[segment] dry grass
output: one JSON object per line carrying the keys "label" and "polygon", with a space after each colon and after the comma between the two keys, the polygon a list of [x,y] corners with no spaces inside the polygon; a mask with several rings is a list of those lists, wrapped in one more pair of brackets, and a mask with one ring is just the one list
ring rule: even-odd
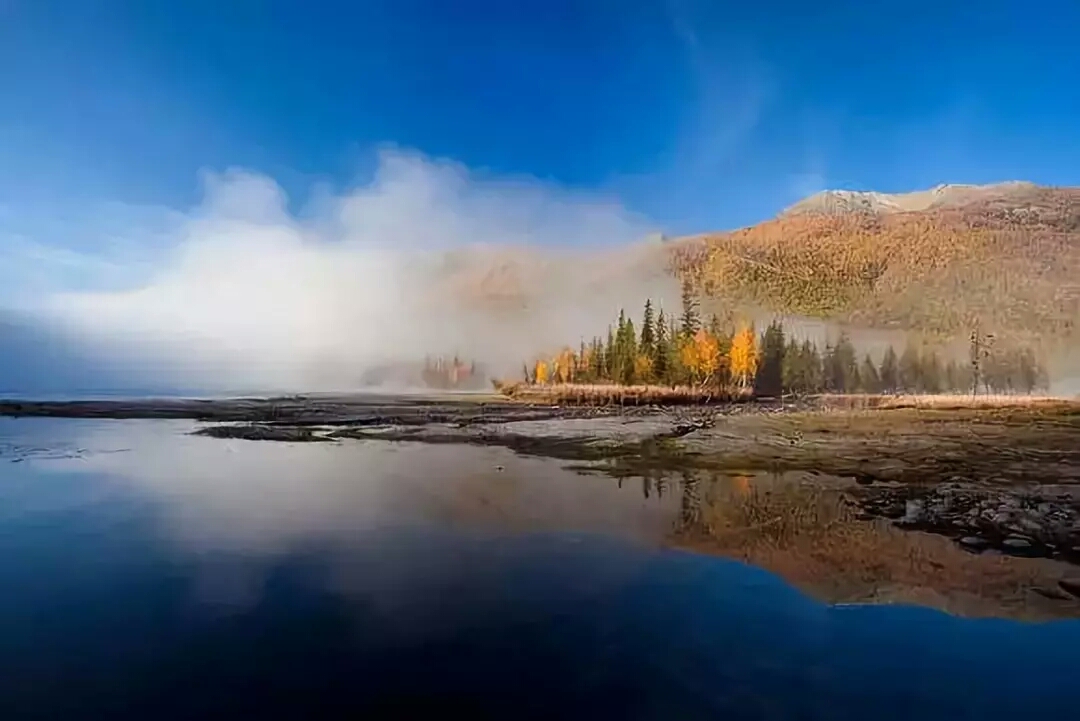
{"label": "dry grass", "polygon": [[822,395],[817,398],[826,408],[857,409],[890,409],[921,408],[942,410],[1022,408],[1036,410],[1042,409],[1059,411],[1070,409],[1080,410],[1080,400],[1056,396],[1003,394],[995,395],[946,394],[926,395],[898,395],[847,394],[843,395]]}
{"label": "dry grass", "polygon": [[742,560],[775,572],[789,582],[831,602],[921,602],[964,615],[1011,615],[1030,618],[1080,615],[1080,604],[1055,605],[1029,592],[1033,587],[1054,588],[1061,569],[1043,562],[1000,556],[968,554],[944,537],[902,531],[883,521],[858,521],[858,508],[839,491],[791,483],[765,489],[746,483],[734,490],[714,481],[703,485],[696,515],[684,520],[676,535],[676,544]]}
{"label": "dry grass", "polygon": [[585,384],[568,384],[536,385],[520,383],[498,383],[495,389],[511,399],[528,402],[575,405],[683,405],[725,403],[750,400],[753,394],[736,390],[682,386],[675,387],[651,385]]}

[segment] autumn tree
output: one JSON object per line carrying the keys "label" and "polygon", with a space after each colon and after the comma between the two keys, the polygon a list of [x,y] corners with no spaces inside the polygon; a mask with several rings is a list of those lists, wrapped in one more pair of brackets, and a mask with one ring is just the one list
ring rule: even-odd
{"label": "autumn tree", "polygon": [[573,351],[569,348],[564,348],[556,357],[552,362],[554,380],[559,383],[569,383],[573,381],[573,373],[576,362]]}
{"label": "autumn tree", "polygon": [[733,377],[739,384],[741,388],[748,388],[757,371],[758,361],[758,351],[755,333],[752,325],[743,327],[733,338],[730,354],[730,366]]}
{"label": "autumn tree", "polygon": [[534,373],[533,374],[534,382],[539,385],[546,385],[549,381],[549,370],[548,363],[544,360],[541,359],[536,361]]}

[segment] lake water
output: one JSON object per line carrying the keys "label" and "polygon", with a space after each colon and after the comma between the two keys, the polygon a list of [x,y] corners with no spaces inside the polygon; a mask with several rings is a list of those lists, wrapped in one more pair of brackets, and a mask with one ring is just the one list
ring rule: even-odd
{"label": "lake water", "polygon": [[825,606],[755,566],[664,547],[683,500],[678,489],[571,472],[554,460],[519,457],[500,449],[379,443],[283,444],[217,440],[186,435],[191,425],[177,422],[0,419],[0,719],[43,718],[89,719],[241,718],[347,716],[410,718],[468,712],[463,718],[788,719],[1013,719],[1041,714],[1080,718],[1080,621],[1027,624],[1003,620],[966,620],[915,606]]}

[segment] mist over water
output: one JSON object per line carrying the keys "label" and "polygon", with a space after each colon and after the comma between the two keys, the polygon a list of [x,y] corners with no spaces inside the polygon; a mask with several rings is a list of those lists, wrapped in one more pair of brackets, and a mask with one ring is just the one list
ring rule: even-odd
{"label": "mist over water", "polygon": [[[34,299],[17,319],[31,333],[51,339],[25,338],[21,348],[0,340],[0,365],[22,364],[28,385],[54,390],[172,388],[201,390],[317,391],[354,389],[365,370],[387,363],[422,361],[426,355],[455,354],[485,362],[494,372],[514,372],[534,356],[603,332],[622,306],[637,313],[647,297],[675,306],[679,289],[656,259],[657,246],[642,242],[655,228],[605,197],[567,191],[532,180],[483,177],[459,165],[396,150],[386,150],[370,183],[337,195],[324,194],[307,213],[291,214],[285,192],[270,178],[238,170],[205,175],[203,201],[176,221],[172,242],[146,267],[121,287],[49,293]],[[60,372],[55,366],[79,365],[86,370],[78,382],[41,383],[41,375]]]}

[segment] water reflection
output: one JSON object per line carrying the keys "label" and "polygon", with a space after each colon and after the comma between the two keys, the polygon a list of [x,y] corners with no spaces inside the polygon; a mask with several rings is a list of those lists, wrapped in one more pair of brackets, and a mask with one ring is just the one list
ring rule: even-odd
{"label": "water reflection", "polygon": [[191,424],[162,421],[74,422],[74,445],[84,450],[80,458],[26,459],[40,469],[103,476],[159,501],[170,535],[180,543],[202,550],[239,550],[249,554],[273,553],[312,538],[344,538],[383,528],[416,525],[456,525],[476,530],[596,532],[658,542],[668,527],[666,511],[675,503],[661,486],[638,496],[622,492],[605,476],[583,476],[566,469],[557,461],[522,457],[500,448],[348,441],[339,445],[264,443],[219,440],[187,435]]}
{"label": "water reflection", "polygon": [[749,475],[716,473],[683,475],[681,512],[671,542],[682,547],[741,560],[774,572],[800,588],[832,603],[919,603],[966,615],[1036,618],[1080,617],[1080,602],[1056,590],[1058,579],[1071,573],[1071,566],[1042,559],[1021,559],[997,555],[972,555],[944,537],[898,530],[885,520],[864,520],[856,504],[843,492],[841,480],[799,473]]}
{"label": "water reflection", "polygon": [[[185,435],[188,425],[165,422],[0,422],[0,434],[13,448],[77,448],[79,454],[29,454],[16,463],[0,459],[0,677],[0,718],[158,718],[308,716],[329,710],[405,719],[464,711],[471,718],[668,718],[991,719],[1069,711],[1080,623],[970,622],[918,608],[829,608],[797,591],[780,577],[830,600],[895,600],[898,588],[922,587],[947,596],[985,583],[974,595],[1016,584],[1014,559],[1002,559],[1001,575],[961,565],[950,546],[905,545],[907,535],[855,519],[831,488],[804,477],[678,472],[619,482],[601,475],[578,475],[549,460],[518,457],[499,449],[359,443],[303,445],[222,441]],[[709,555],[663,550],[671,542]]]}

